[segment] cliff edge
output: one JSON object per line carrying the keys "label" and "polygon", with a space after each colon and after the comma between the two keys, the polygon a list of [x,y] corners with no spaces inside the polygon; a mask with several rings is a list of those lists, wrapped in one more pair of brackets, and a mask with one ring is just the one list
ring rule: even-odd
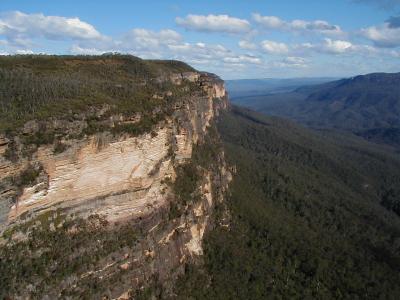
{"label": "cliff edge", "polygon": [[10,84],[25,77],[29,79],[29,86],[10,86],[19,97],[1,99],[4,108],[0,114],[18,116],[17,118],[0,124],[0,216],[2,265],[9,270],[1,284],[2,296],[29,298],[107,297],[125,299],[155,284],[161,284],[165,291],[171,290],[174,279],[184,272],[186,263],[196,263],[203,253],[202,240],[205,231],[213,225],[214,205],[223,203],[223,197],[231,177],[213,124],[220,111],[227,108],[228,102],[223,81],[214,75],[194,70],[182,63],[171,61],[145,61],[128,56],[74,57],[32,57],[1,58],[0,75]]}

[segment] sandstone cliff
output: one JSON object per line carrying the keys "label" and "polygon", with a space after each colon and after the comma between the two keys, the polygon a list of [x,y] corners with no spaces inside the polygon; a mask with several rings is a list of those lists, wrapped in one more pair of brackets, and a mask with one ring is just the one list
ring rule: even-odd
{"label": "sandstone cliff", "polygon": [[[221,203],[230,179],[230,174],[225,164],[223,151],[213,149],[213,163],[206,166],[195,160],[209,147],[216,147],[217,140],[208,133],[220,110],[226,108],[228,104],[223,82],[212,74],[196,72],[184,72],[158,78],[162,82],[169,82],[178,87],[185,83],[191,85],[191,93],[175,102],[173,113],[158,121],[149,132],[137,135],[122,132],[117,134],[111,130],[100,131],[62,140],[62,150],[56,151],[57,144],[44,144],[29,150],[26,156],[19,136],[0,136],[0,194],[0,222],[3,233],[2,243],[6,254],[19,244],[24,245],[34,238],[63,239],[86,237],[75,249],[65,250],[65,260],[72,263],[91,252],[98,257],[83,269],[78,266],[50,284],[45,283],[51,272],[57,272],[63,258],[57,257],[43,264],[43,278],[15,283],[8,296],[33,298],[38,297],[62,298],[66,295],[84,295],[88,292],[85,284],[96,282],[97,289],[90,295],[97,297],[104,294],[108,297],[123,299],[155,284],[160,284],[168,291],[175,277],[183,273],[186,262],[195,262],[202,253],[202,238],[205,232],[213,223],[213,209],[216,203]],[[140,114],[129,117],[112,114],[103,120],[109,128],[139,122]],[[64,120],[52,120],[50,126],[60,126],[74,133],[87,127],[86,121],[77,121],[66,124]],[[45,254],[51,256],[56,246],[49,241],[49,249],[44,248],[40,245],[29,249],[29,255],[33,259]],[[36,133],[41,124],[31,120],[24,125],[24,134]],[[192,190],[179,185],[193,175]],[[111,239],[117,245],[100,246],[95,246]],[[6,155],[11,149],[18,154],[14,158]],[[95,114],[102,114],[109,109],[105,106]],[[111,285],[112,279],[118,278],[119,284]],[[166,96],[154,94],[154,99]],[[167,92],[171,98],[173,92]]]}

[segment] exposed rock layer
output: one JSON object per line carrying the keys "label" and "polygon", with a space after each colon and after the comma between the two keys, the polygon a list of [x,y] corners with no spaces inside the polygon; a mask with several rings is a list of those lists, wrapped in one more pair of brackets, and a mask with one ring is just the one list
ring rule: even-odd
{"label": "exposed rock layer", "polygon": [[[3,208],[1,220],[5,220],[5,214],[8,214],[8,222],[12,222],[23,213],[49,209],[57,205],[64,207],[75,207],[77,211],[87,209],[89,213],[105,214],[111,219],[143,213],[149,205],[161,205],[166,198],[160,195],[162,190],[168,188],[160,182],[167,177],[173,176],[173,169],[172,156],[178,162],[191,157],[192,145],[198,142],[201,138],[220,107],[226,105],[223,99],[216,104],[215,98],[222,99],[226,96],[222,82],[208,74],[197,73],[193,72],[175,76],[170,80],[180,85],[182,80],[189,80],[198,84],[206,92],[206,96],[195,96],[185,101],[172,117],[164,121],[156,128],[152,134],[147,134],[137,137],[130,137],[126,135],[115,137],[105,134],[90,136],[82,140],[69,141],[70,146],[64,153],[54,155],[53,146],[42,146],[32,155],[32,159],[14,163],[4,159],[0,160],[1,179],[9,178],[17,174],[29,164],[35,163],[41,165],[47,177],[44,182],[38,182],[33,186],[25,187],[8,212]],[[7,139],[2,138],[0,142],[1,151],[5,152],[7,145]],[[2,203],[7,201],[6,197],[2,197]]]}
{"label": "exposed rock layer", "polygon": [[[202,254],[202,239],[205,232],[212,223],[212,210],[215,202],[221,201],[231,176],[225,165],[223,152],[219,154],[218,161],[214,161],[217,171],[203,170],[203,175],[198,184],[198,193],[203,196],[185,207],[184,213],[175,218],[168,217],[168,211],[176,198],[170,184],[176,180],[176,167],[191,160],[194,145],[203,143],[208,128],[220,111],[227,107],[227,98],[222,81],[212,74],[192,72],[177,75],[169,79],[178,86],[185,80],[190,81],[198,86],[198,91],[180,103],[175,112],[157,125],[152,132],[134,137],[124,134],[115,136],[105,132],[79,139],[67,141],[69,147],[64,152],[55,154],[53,145],[40,146],[31,156],[14,162],[0,157],[0,220],[3,230],[33,219],[39,215],[53,211],[60,210],[75,217],[86,218],[92,215],[100,215],[113,224],[133,219],[144,235],[136,249],[126,257],[119,258],[119,263],[106,264],[99,270],[91,270],[86,276],[95,276],[102,278],[118,270],[130,273],[130,284],[120,292],[132,291],[146,284],[156,273],[158,282],[167,282],[182,272],[185,263]],[[10,179],[20,174],[29,167],[34,167],[39,174],[33,183],[19,191]],[[0,141],[0,150],[3,154],[10,145],[6,138],[2,137]]]}

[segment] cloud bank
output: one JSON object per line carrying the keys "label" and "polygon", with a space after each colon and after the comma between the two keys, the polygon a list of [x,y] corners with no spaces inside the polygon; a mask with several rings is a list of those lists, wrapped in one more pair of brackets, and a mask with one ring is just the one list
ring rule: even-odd
{"label": "cloud bank", "polygon": [[190,14],[184,18],[176,17],[176,23],[186,29],[189,30],[204,32],[218,32],[236,34],[249,32],[251,28],[249,21],[242,19],[231,17],[227,15],[215,15],[211,14],[206,16],[202,15],[194,15]]}
{"label": "cloud bank", "polygon": [[332,25],[325,21],[321,20],[310,21],[300,20],[287,21],[283,20],[278,17],[274,16],[263,16],[257,13],[253,14],[253,20],[264,28],[271,30],[282,30],[296,32],[306,32],[334,35],[344,34],[343,33],[340,27],[336,25]]}
{"label": "cloud bank", "polygon": [[[29,14],[17,11],[0,14],[0,55],[42,53],[50,49],[63,49],[72,54],[98,55],[107,52],[118,52],[131,54],[144,58],[182,60],[198,68],[234,77],[243,77],[237,74],[251,74],[278,73],[284,75],[311,70],[319,63],[328,61],[337,62],[349,59],[349,64],[353,64],[353,59],[362,58],[363,61],[384,61],[388,64],[400,58],[400,16],[391,16],[381,23],[351,32],[346,32],[339,26],[323,20],[285,20],[276,16],[263,15],[256,13],[247,20],[224,14],[216,15],[201,15],[189,14],[185,17],[176,17],[175,22],[176,26],[175,30],[167,28],[152,30],[144,28],[133,28],[115,36],[105,36],[93,25],[77,17],[49,16],[42,14]],[[191,37],[191,42],[186,41],[186,35]],[[218,35],[222,37],[221,41],[214,39]],[[366,60],[366,56],[374,59]]]}
{"label": "cloud bank", "polygon": [[16,45],[23,45],[30,44],[32,38],[44,38],[50,40],[62,40],[66,39],[75,40],[85,40],[102,39],[103,37],[92,25],[82,21],[78,18],[69,18],[57,16],[46,16],[42,14],[27,14],[17,11],[6,13],[0,14],[0,35],[5,36],[9,43]]}

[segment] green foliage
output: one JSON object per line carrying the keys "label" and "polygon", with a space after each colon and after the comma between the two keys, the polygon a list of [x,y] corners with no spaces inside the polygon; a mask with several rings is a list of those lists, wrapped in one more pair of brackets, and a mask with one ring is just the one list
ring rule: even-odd
{"label": "green foliage", "polygon": [[215,168],[219,165],[215,163],[220,159],[221,152],[223,149],[222,144],[215,123],[207,129],[207,133],[204,137],[204,141],[193,146],[193,150],[192,157],[193,164],[199,166],[204,169],[217,171]]}
{"label": "green foliage", "polygon": [[[51,118],[64,118],[68,119],[81,114],[86,114],[94,107],[100,108],[107,103],[110,107],[108,114],[119,113],[130,116],[134,113],[140,113],[145,116],[143,127],[147,127],[155,109],[164,107],[164,112],[171,112],[173,107],[173,99],[177,100],[183,95],[191,91],[191,83],[185,83],[179,87],[172,85],[166,78],[173,73],[193,71],[191,67],[183,63],[174,61],[145,61],[129,55],[113,55],[97,56],[48,56],[44,55],[14,56],[1,56],[0,61],[0,132],[12,132],[20,128],[27,120],[47,120]],[[168,97],[157,99],[153,98],[154,93],[159,93],[165,91],[170,91],[174,93],[174,98]],[[52,143],[44,136],[38,136],[31,142]]]}
{"label": "green foliage", "polygon": [[141,300],[163,299],[164,299],[163,294],[163,287],[157,276],[154,275],[149,278],[148,283],[148,284],[144,289],[140,289],[133,292],[130,298],[130,299]]}
{"label": "green foliage", "polygon": [[189,162],[176,168],[177,177],[175,182],[173,186],[173,191],[177,198],[179,202],[183,205],[185,205],[190,202],[194,198],[194,194],[198,186],[200,177],[198,169],[198,166],[191,162]]}
{"label": "green foliage", "polygon": [[18,156],[17,152],[16,145],[12,140],[8,145],[8,146],[5,151],[3,155],[5,159],[12,161],[12,162],[16,162],[18,160]]}
{"label": "green foliage", "polygon": [[[218,127],[225,144],[225,149],[229,164],[238,168],[230,187],[230,195],[226,200],[230,208],[232,220],[229,229],[221,226],[208,233],[205,239],[205,262],[203,267],[190,267],[186,274],[178,281],[176,289],[179,299],[398,299],[400,295],[400,221],[398,216],[381,206],[382,190],[390,191],[400,185],[400,162],[396,157],[377,148],[370,148],[368,144],[352,137],[348,140],[324,136],[295,126],[291,123],[234,108],[233,113],[223,115]],[[397,188],[388,194],[398,197],[400,193]]]}
{"label": "green foliage", "polygon": [[67,148],[67,146],[59,140],[56,140],[53,152],[56,154],[58,154],[64,152]]}
{"label": "green foliage", "polygon": [[24,140],[24,144],[30,145],[33,144],[37,146],[39,146],[45,144],[51,144],[54,142],[55,138],[55,134],[54,132],[42,131],[37,132],[37,133],[24,137],[23,142]]}
{"label": "green foliage", "polygon": [[400,127],[390,127],[386,128],[377,128],[366,130],[362,130],[357,132],[357,135],[361,136],[370,141],[380,144],[386,144],[391,145],[399,149],[400,149]]}
{"label": "green foliage", "polygon": [[249,96],[243,95],[233,100],[236,103],[266,114],[290,118],[314,128],[323,128],[347,130],[376,143],[392,145],[400,149],[400,103],[399,99],[400,89],[399,85],[400,73],[387,74],[383,73],[377,73],[340,80],[318,85],[305,86],[289,92],[266,93],[262,95]]}
{"label": "green foliage", "polygon": [[198,192],[198,188],[200,180],[200,173],[199,166],[195,165],[192,161],[188,161],[182,165],[178,165],[175,169],[176,173],[176,177],[175,182],[171,183],[171,185],[175,198],[170,204],[169,213],[169,219],[174,219],[180,217],[186,206],[192,203],[197,200],[201,196]]}
{"label": "green foliage", "polygon": [[15,184],[19,187],[22,187],[31,185],[35,182],[37,178],[40,174],[41,170],[41,168],[35,168],[35,167],[31,165],[27,165],[29,166],[24,170],[22,172],[18,177],[14,178],[14,180]]}
{"label": "green foliage", "polygon": [[[130,223],[110,229],[106,220],[97,215],[92,215],[86,220],[78,219],[72,220],[68,218],[60,211],[55,212],[49,211],[26,223],[12,228],[12,230],[4,233],[3,238],[7,239],[8,243],[0,248],[0,298],[7,298],[16,295],[28,295],[33,298],[41,298],[45,295],[51,295],[55,297],[92,298],[99,298],[109,286],[107,283],[102,282],[95,276],[84,276],[78,281],[76,286],[67,282],[75,276],[81,276],[86,273],[101,266],[104,260],[111,259],[113,255],[121,255],[120,251],[126,247],[132,248],[137,243],[137,234]],[[18,232],[22,232],[27,235],[27,239],[20,241],[12,241],[11,237]],[[121,276],[117,271],[116,276]],[[26,289],[31,285],[31,290]],[[109,278],[110,284],[112,284],[111,278]]]}
{"label": "green foliage", "polygon": [[192,204],[202,196],[199,192],[198,186],[199,187],[203,178],[204,170],[213,170],[215,175],[219,170],[215,169],[219,165],[215,163],[220,157],[220,152],[222,147],[216,130],[216,126],[211,126],[204,137],[204,141],[199,142],[198,144],[194,145],[192,153],[192,158],[188,161],[181,165],[178,165],[175,169],[177,177],[175,181],[172,185],[173,192],[176,198],[170,205],[169,217],[171,220],[180,216],[185,206]]}
{"label": "green foliage", "polygon": [[144,115],[138,123],[130,124],[119,124],[112,128],[112,132],[115,134],[122,133],[127,133],[132,135],[135,136],[145,133],[150,132],[154,126],[164,119],[167,114],[163,112],[160,112],[154,115]]}

